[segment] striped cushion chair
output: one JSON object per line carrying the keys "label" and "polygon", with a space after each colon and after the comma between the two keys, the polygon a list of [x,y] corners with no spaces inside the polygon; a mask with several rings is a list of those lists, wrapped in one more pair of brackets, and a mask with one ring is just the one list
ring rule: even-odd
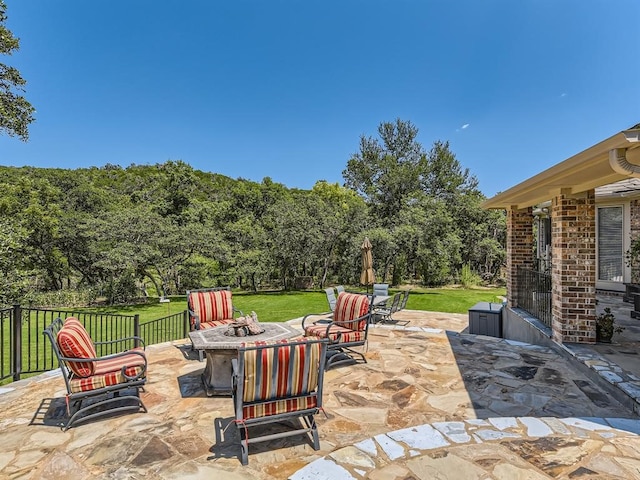
{"label": "striped cushion chair", "polygon": [[[327,339],[318,339],[301,338],[294,340],[284,340],[272,342],[253,342],[242,344],[239,349],[237,359],[232,360],[233,375],[232,380],[232,392],[235,414],[235,422],[240,432],[241,454],[241,461],[244,466],[248,463],[248,447],[250,443],[261,442],[303,433],[310,434],[314,449],[320,449],[317,428],[314,417],[322,408],[322,390],[326,353]],[[250,438],[248,430],[249,426],[281,422],[291,418],[302,418],[304,424],[294,423],[301,427],[283,431],[279,428],[274,432],[261,430],[262,435],[252,433]]]}
{"label": "striped cushion chair", "polygon": [[217,288],[193,290],[186,292],[188,308],[190,320],[191,330],[197,330],[219,326],[234,322],[234,313],[244,316],[241,311],[233,307],[231,290],[227,287]]}
{"label": "striped cushion chair", "polygon": [[[59,363],[67,389],[66,399],[68,420],[61,426],[65,431],[76,423],[110,413],[126,411],[147,411],[140,398],[139,392],[146,382],[147,360],[143,347],[136,347],[144,342],[138,337],[122,338],[107,342],[94,343],[84,326],[75,317],[70,317],[64,322],[59,318],[53,321],[43,332],[50,342]],[[107,348],[114,345],[120,346],[130,344],[131,349],[99,357],[96,352],[96,345]],[[83,406],[82,402],[89,399],[93,400]]]}
{"label": "striped cushion chair", "polygon": [[342,292],[338,296],[334,313],[329,317],[325,314],[307,314],[302,321],[302,327],[306,336],[324,338],[329,339],[327,367],[347,362],[352,363],[361,360],[366,364],[366,359],[363,353],[356,351],[352,347],[362,346],[366,344],[371,314],[369,297],[366,295]]}
{"label": "striped cushion chair", "polygon": [[[186,292],[188,309],[190,321],[190,327],[192,331],[226,325],[235,321],[234,314],[236,313],[240,316],[244,316],[243,312],[233,307],[232,298],[232,293],[229,286],[221,287],[192,290]],[[204,354],[202,350],[198,350],[200,362],[204,360]]]}

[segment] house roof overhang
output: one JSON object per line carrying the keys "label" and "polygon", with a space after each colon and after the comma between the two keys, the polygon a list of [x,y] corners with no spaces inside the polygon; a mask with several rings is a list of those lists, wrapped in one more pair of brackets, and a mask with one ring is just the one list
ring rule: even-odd
{"label": "house roof overhang", "polygon": [[[618,133],[595,145],[504,191],[485,201],[481,206],[486,209],[520,209],[530,207],[551,199],[561,193],[572,195],[578,194],[589,190],[633,177],[640,177],[640,123],[630,129]],[[621,152],[626,159],[622,167],[613,161],[611,152]],[[634,174],[631,170],[638,170]]]}

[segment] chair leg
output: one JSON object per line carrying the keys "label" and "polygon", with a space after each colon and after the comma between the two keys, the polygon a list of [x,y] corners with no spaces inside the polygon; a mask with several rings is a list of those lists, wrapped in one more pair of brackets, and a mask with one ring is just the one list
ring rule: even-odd
{"label": "chair leg", "polygon": [[325,364],[325,369],[329,369],[330,367],[349,362],[354,364],[359,362],[359,360],[353,356],[359,356],[362,362],[363,363],[367,363],[366,357],[363,353],[356,351],[346,346],[342,346],[340,347],[334,348],[327,351],[327,358]]}
{"label": "chair leg", "polygon": [[316,423],[313,415],[310,415],[305,418],[307,425],[311,430],[313,445],[314,450],[320,450],[320,445],[318,432]]}
{"label": "chair leg", "polygon": [[[101,416],[122,412],[126,412],[141,411],[147,414],[147,409],[140,397],[138,389],[134,395],[121,395],[117,390],[114,395],[106,394],[100,394],[107,396],[102,400],[82,407],[82,399],[76,402],[77,406],[67,421],[62,427],[63,432],[67,430],[77,423],[88,421]],[[122,401],[128,401],[131,400],[136,404],[115,407],[102,410],[98,408]],[[98,410],[94,413],[88,414],[86,413],[94,409]]]}
{"label": "chair leg", "polygon": [[248,463],[248,432],[246,426],[239,426],[239,431],[241,439],[240,441],[241,447],[241,462],[245,467]]}

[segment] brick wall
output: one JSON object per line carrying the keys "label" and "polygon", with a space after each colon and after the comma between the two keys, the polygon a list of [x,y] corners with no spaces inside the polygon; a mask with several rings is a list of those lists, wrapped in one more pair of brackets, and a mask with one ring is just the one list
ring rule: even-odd
{"label": "brick wall", "polygon": [[577,197],[562,193],[553,199],[551,212],[552,234],[552,327],[554,340],[560,342],[595,343],[596,267],[595,192],[592,190]]}
{"label": "brick wall", "polygon": [[510,306],[517,307],[518,290],[517,277],[517,270],[518,266],[523,266],[527,268],[533,268],[534,263],[533,242],[533,219],[532,208],[524,209],[509,209],[507,212],[507,293],[508,303]]}

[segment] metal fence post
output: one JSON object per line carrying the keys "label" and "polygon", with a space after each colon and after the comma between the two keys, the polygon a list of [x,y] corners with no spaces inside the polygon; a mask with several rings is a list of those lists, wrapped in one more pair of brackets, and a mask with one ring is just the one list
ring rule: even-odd
{"label": "metal fence post", "polygon": [[[134,317],[134,336],[139,337],[140,337],[140,321],[139,314],[135,314]],[[134,347],[138,347],[140,346],[140,342],[138,338],[137,337],[134,341]]]}
{"label": "metal fence post", "polygon": [[187,338],[190,329],[189,326],[189,318],[188,311],[184,309],[183,314],[183,338]]}
{"label": "metal fence post", "polygon": [[13,381],[19,381],[22,369],[22,310],[19,304],[15,304],[13,307],[12,344],[12,359],[11,359],[13,367]]}

